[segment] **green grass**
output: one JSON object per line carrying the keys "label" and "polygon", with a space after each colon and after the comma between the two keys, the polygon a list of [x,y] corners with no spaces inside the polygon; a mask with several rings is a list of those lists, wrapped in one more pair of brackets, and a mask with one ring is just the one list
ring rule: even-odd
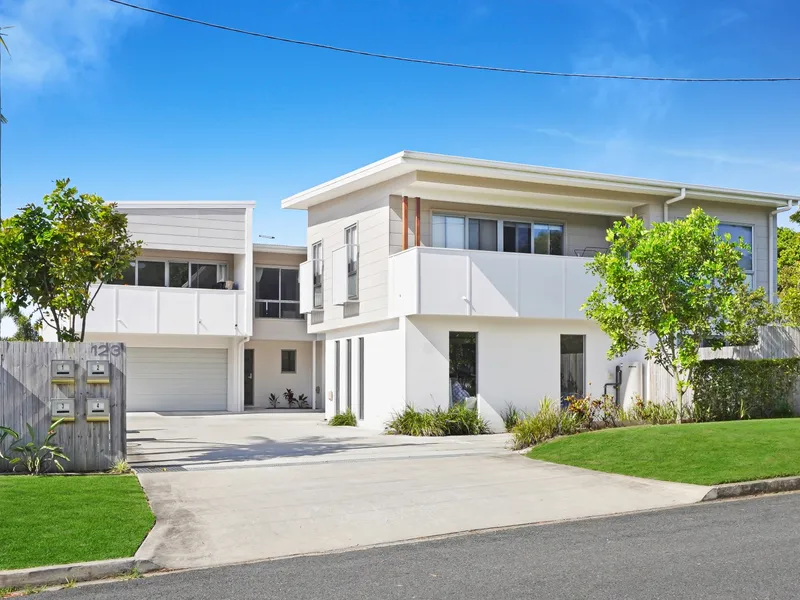
{"label": "green grass", "polygon": [[633,427],[609,429],[559,438],[534,448],[526,455],[531,458],[601,471],[661,480],[708,485],[794,475],[800,474],[800,418]]}
{"label": "green grass", "polygon": [[135,476],[35,476],[0,476],[0,570],[133,556],[155,521],[144,493]]}

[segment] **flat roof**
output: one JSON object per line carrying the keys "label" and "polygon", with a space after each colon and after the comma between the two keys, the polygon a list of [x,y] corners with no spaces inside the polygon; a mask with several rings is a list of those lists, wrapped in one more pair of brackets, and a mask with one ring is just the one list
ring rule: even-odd
{"label": "flat roof", "polygon": [[173,208],[252,208],[256,206],[255,201],[229,201],[225,200],[213,201],[181,200],[168,200],[170,201],[148,200],[118,201],[109,200],[121,208],[129,209],[132,208],[162,208],[166,209]]}
{"label": "flat roof", "polygon": [[424,171],[468,176],[540,183],[548,185],[601,189],[669,198],[680,194],[685,189],[687,198],[699,200],[724,201],[780,206],[800,200],[800,196],[793,196],[623,176],[447,155],[410,151],[402,151],[283,199],[281,203],[282,208],[305,209],[320,203],[417,171]]}
{"label": "flat roof", "polygon": [[307,247],[304,246],[262,243],[253,243],[253,252],[269,252],[285,254],[298,254],[307,255]]}

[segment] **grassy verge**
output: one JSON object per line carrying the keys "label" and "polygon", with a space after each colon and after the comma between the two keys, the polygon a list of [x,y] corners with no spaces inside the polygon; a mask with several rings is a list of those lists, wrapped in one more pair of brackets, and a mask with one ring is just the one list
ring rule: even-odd
{"label": "grassy verge", "polygon": [[708,485],[794,475],[800,475],[800,419],[770,419],[761,420],[636,427],[609,429],[560,438],[533,448],[527,455],[531,458],[596,470],[661,480]]}
{"label": "grassy verge", "polygon": [[156,521],[137,479],[132,475],[118,476],[102,475],[98,476],[0,476],[0,570],[126,557],[134,554]]}

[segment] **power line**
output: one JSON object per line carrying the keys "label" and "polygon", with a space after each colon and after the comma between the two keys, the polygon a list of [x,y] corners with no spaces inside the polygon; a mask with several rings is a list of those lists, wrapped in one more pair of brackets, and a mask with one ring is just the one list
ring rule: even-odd
{"label": "power line", "polygon": [[113,3],[157,15],[189,23],[254,37],[303,46],[362,56],[402,62],[472,70],[556,77],[594,79],[702,83],[757,83],[780,82],[800,82],[800,77],[769,77],[701,78],[642,76],[561,72],[521,69],[450,62],[399,56],[341,47],[315,42],[294,39],[236,28],[191,18],[137,5],[121,0],[108,0]]}

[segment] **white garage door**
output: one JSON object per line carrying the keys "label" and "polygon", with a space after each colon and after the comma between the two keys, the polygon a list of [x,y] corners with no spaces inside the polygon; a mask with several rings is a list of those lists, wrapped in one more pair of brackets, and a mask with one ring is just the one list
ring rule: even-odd
{"label": "white garage door", "polygon": [[127,355],[127,406],[129,411],[224,411],[227,407],[227,349],[145,348],[128,348]]}

